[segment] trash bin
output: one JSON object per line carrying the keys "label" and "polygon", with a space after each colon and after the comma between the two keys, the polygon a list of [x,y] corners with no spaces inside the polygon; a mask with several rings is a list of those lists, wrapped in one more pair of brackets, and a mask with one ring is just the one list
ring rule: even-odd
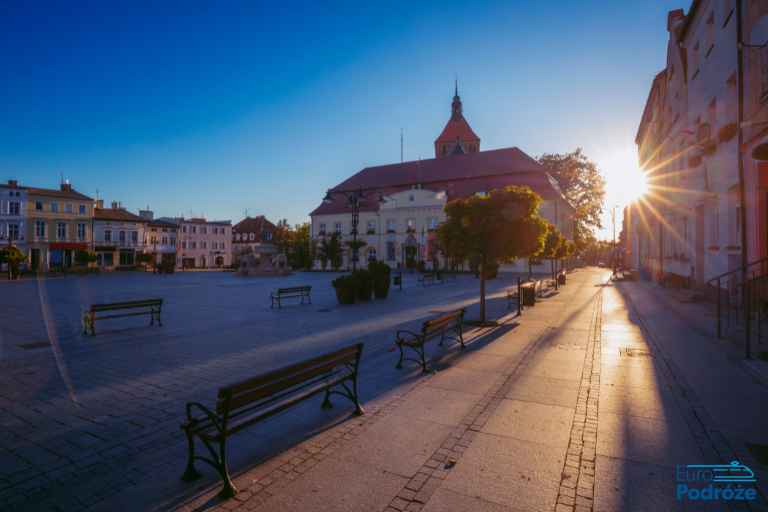
{"label": "trash bin", "polygon": [[534,283],[527,283],[522,285],[520,289],[521,298],[523,306],[535,306],[535,287]]}
{"label": "trash bin", "polygon": [[564,272],[562,272],[558,274],[558,285],[565,285],[566,283],[566,273]]}
{"label": "trash bin", "polygon": [[394,274],[393,279],[393,285],[396,286],[402,287],[402,274],[400,273],[398,274]]}

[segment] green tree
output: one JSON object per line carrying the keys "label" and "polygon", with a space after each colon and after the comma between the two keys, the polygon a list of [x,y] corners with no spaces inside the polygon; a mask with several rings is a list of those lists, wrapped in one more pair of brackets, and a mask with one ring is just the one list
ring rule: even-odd
{"label": "green tree", "polygon": [[294,233],[287,221],[287,219],[282,219],[276,224],[276,228],[273,233],[272,239],[272,243],[278,248],[279,252],[287,256],[288,256],[291,248],[294,236]]}
{"label": "green tree", "polygon": [[321,242],[319,250],[319,255],[322,267],[324,270],[329,262],[333,269],[337,270],[341,267],[342,261],[342,247],[339,233],[334,233],[329,237],[325,237]]}
{"label": "green tree", "polygon": [[15,246],[7,246],[0,249],[0,264],[7,264],[8,279],[11,280],[18,278],[20,274],[20,265],[26,258],[24,254]]}
{"label": "green tree", "polygon": [[566,240],[557,228],[557,227],[550,223],[548,223],[546,229],[543,246],[540,252],[534,256],[539,260],[550,260],[551,271],[554,272],[555,260],[559,259],[559,255],[565,246]]}
{"label": "green tree", "polygon": [[474,196],[453,201],[446,205],[447,220],[437,229],[437,235],[443,249],[449,257],[462,261],[476,261],[479,265],[480,291],[480,323],[486,323],[485,283],[488,270],[499,263],[527,257],[538,253],[542,248],[546,231],[546,221],[540,217],[538,210],[542,199],[528,187],[507,187],[500,190],[495,190],[484,196]]}
{"label": "green tree", "polygon": [[296,269],[307,269],[311,267],[313,261],[312,248],[312,243],[310,239],[310,223],[303,223],[294,227],[291,238],[289,252],[289,261],[292,267]]}
{"label": "green tree", "polygon": [[537,160],[557,182],[563,194],[575,209],[573,238],[577,243],[576,249],[580,251],[586,248],[586,244],[581,241],[588,239],[594,228],[602,228],[601,219],[603,209],[605,193],[605,181],[596,164],[590,160],[583,152],[580,147],[572,152],[563,154],[544,154]]}

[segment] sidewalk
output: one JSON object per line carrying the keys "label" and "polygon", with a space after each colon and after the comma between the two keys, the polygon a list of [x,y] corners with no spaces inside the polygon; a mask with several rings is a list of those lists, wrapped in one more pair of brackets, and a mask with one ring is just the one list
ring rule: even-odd
{"label": "sidewalk", "polygon": [[160,504],[157,509],[196,510],[323,510],[332,511],[391,510],[459,511],[472,510],[554,510],[558,500],[566,511],[578,504],[592,509],[597,441],[597,398],[599,383],[600,335],[601,281],[608,277],[604,272],[584,271],[569,275],[569,283],[559,293],[526,310],[519,322],[510,320],[498,329],[475,332],[465,353],[451,352],[451,356],[438,362],[439,371],[366,406],[366,416],[350,419],[265,462],[241,473],[234,480],[241,492],[233,499],[223,502],[215,497],[220,485],[211,478],[209,486],[192,500]]}

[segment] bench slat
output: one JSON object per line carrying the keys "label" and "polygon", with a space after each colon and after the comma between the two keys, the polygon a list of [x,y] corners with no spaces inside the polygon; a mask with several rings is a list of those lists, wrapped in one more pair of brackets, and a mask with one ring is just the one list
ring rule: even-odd
{"label": "bench slat", "polygon": [[357,344],[312,359],[274,370],[262,375],[233,384],[223,388],[219,392],[219,398],[223,398],[226,393],[230,393],[234,396],[241,392],[262,386],[284,376],[293,374],[306,368],[318,365],[331,360],[337,360],[341,363],[353,361],[356,357],[357,353],[362,350],[362,344]]}
{"label": "bench slat", "polygon": [[255,403],[262,399],[275,396],[285,391],[288,395],[295,390],[313,382],[331,378],[340,371],[332,371],[341,364],[336,360],[302,371],[273,382],[273,383],[242,393],[235,396],[221,398],[217,404],[217,411],[221,413],[225,410],[235,411],[241,408]]}

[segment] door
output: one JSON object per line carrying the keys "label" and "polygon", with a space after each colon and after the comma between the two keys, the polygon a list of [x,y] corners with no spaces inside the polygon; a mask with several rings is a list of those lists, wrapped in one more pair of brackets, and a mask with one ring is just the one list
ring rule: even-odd
{"label": "door", "polygon": [[705,252],[705,209],[703,205],[696,206],[696,219],[695,234],[696,238],[695,243],[695,278],[697,283],[701,285],[704,284]]}

